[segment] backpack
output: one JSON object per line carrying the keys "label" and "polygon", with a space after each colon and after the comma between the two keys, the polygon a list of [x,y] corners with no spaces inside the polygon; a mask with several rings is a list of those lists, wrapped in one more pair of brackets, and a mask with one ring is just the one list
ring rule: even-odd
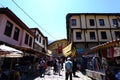
{"label": "backpack", "polygon": [[66,72],[71,72],[72,70],[72,64],[69,62],[68,62],[65,64]]}

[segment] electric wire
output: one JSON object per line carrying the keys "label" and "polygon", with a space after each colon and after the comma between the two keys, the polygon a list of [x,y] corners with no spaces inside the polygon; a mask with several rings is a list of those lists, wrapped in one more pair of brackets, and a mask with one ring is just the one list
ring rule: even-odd
{"label": "electric wire", "polygon": [[35,21],[32,17],[19,6],[14,0],[11,1],[14,3],[22,12],[23,10],[23,13],[27,16],[38,26],[46,33],[54,39],[57,39],[54,37],[43,28]]}

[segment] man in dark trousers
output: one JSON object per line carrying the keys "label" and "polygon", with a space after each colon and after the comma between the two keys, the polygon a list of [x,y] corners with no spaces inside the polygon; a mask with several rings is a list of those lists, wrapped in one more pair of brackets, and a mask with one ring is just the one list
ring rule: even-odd
{"label": "man in dark trousers", "polygon": [[73,62],[73,67],[72,68],[73,72],[73,76],[76,77],[77,77],[76,73],[77,69],[77,62],[75,58],[71,61]]}
{"label": "man in dark trousers", "polygon": [[73,64],[70,57],[68,57],[66,62],[65,63],[65,80],[68,80],[69,75],[70,76],[70,80],[72,80],[72,70]]}

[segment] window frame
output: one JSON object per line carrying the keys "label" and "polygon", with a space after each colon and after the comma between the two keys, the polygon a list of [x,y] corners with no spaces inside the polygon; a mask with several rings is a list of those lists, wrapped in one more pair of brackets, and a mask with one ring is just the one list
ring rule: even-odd
{"label": "window frame", "polygon": [[41,39],[42,40],[40,35],[39,38],[39,43],[41,43]]}
{"label": "window frame", "polygon": [[25,37],[25,41],[23,42],[27,45],[29,41],[29,36],[26,32]]}
{"label": "window frame", "polygon": [[5,35],[9,37],[11,37],[13,28],[13,24],[9,21],[8,22],[7,20],[6,25],[4,32],[4,36]]}
{"label": "window frame", "polygon": [[93,19],[89,19],[89,22],[90,26],[95,26],[95,20]]}
{"label": "window frame", "polygon": [[77,20],[75,19],[71,19],[71,26],[76,26],[77,24]]}
{"label": "window frame", "polygon": [[20,29],[16,27],[15,28],[13,38],[14,40],[18,41],[19,37]]}
{"label": "window frame", "polygon": [[105,26],[105,24],[104,19],[99,19],[99,25],[101,26]]}
{"label": "window frame", "polygon": [[82,39],[81,32],[76,32],[76,40],[81,40]]}
{"label": "window frame", "polygon": [[112,19],[112,22],[114,27],[118,27],[118,20],[116,19]]}
{"label": "window frame", "polygon": [[[114,32],[115,34],[116,39],[119,38],[120,38],[120,32],[120,31],[116,31]],[[117,37],[118,35],[119,37]]]}
{"label": "window frame", "polygon": [[95,32],[89,32],[90,36],[90,40],[95,40],[96,39],[95,34]]}
{"label": "window frame", "polygon": [[105,31],[101,31],[101,39],[107,39],[107,35]]}
{"label": "window frame", "polygon": [[29,37],[29,45],[31,48],[32,44],[32,37]]}

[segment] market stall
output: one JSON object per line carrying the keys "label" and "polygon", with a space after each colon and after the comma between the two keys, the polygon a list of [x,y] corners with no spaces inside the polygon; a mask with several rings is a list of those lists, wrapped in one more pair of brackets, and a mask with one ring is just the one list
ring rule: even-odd
{"label": "market stall", "polygon": [[115,75],[118,70],[119,72],[120,68],[119,65],[120,67],[120,40],[118,39],[113,41],[112,41],[104,43],[105,44],[101,44],[97,46],[91,48],[91,50],[86,54],[88,55],[83,55],[88,58],[88,65],[86,70],[86,74],[90,77],[94,78],[92,79],[100,80],[104,80],[105,74],[105,70],[108,68],[110,68],[111,72]]}
{"label": "market stall", "polygon": [[11,80],[11,78],[14,80],[16,80],[12,78],[17,76],[12,74],[19,73],[20,73],[18,69],[16,69],[18,68],[14,66],[14,61],[15,63],[18,59],[19,58],[23,57],[23,52],[14,48],[11,47],[3,44],[4,45],[0,45],[0,60],[3,60],[1,61],[0,62],[2,62],[2,64],[0,66],[0,71],[1,69],[0,76],[1,74],[0,79],[1,80],[9,80],[7,79]]}

